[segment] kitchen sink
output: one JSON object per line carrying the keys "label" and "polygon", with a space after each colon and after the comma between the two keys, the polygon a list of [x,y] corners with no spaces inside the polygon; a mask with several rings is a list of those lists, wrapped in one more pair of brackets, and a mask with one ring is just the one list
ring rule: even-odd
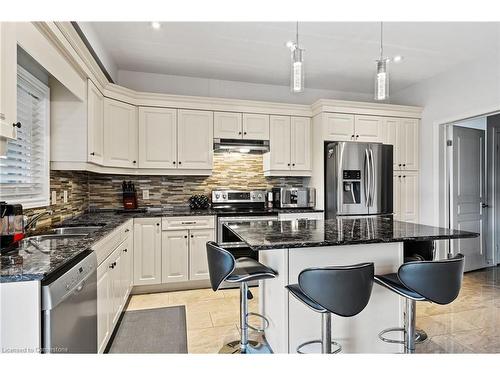
{"label": "kitchen sink", "polygon": [[58,235],[62,236],[75,235],[87,235],[92,233],[100,229],[102,227],[100,226],[76,226],[74,227],[65,227],[55,228],[50,230],[46,232],[47,234],[45,235]]}
{"label": "kitchen sink", "polygon": [[83,233],[75,233],[71,234],[47,234],[28,237],[25,239],[34,241],[39,242],[46,240],[70,239],[75,239],[85,237],[89,234]]}

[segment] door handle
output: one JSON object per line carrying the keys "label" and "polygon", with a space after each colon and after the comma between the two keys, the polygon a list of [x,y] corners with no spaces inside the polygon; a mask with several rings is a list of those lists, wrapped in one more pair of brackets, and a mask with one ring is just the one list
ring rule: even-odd
{"label": "door handle", "polygon": [[482,203],[481,206],[483,208],[487,208],[490,206],[486,203]]}
{"label": "door handle", "polygon": [[370,179],[370,175],[369,168],[370,170],[369,162],[369,158],[368,149],[365,149],[364,174],[364,192],[366,201],[366,205],[368,208],[369,204],[369,200],[370,198],[369,191],[369,187],[371,184]]}
{"label": "door handle", "polygon": [[374,167],[373,154],[373,150],[371,149],[369,150],[370,160],[370,173],[371,177],[370,198],[370,206],[374,205],[373,204],[374,197],[375,183],[375,174]]}

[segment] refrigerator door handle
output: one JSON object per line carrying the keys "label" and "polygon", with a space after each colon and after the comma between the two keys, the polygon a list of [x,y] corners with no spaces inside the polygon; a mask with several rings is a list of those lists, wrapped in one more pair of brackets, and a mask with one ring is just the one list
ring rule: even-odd
{"label": "refrigerator door handle", "polygon": [[342,174],[344,154],[344,149],[345,143],[343,144],[337,144],[335,149],[337,156],[338,154],[337,171],[337,194],[338,210],[339,212],[343,212],[343,205],[342,182]]}
{"label": "refrigerator door handle", "polygon": [[366,206],[368,207],[369,206],[370,196],[369,189],[371,185],[370,176],[370,167],[369,154],[368,149],[365,149],[364,173],[364,184],[363,182],[364,187],[364,191],[366,202]]}
{"label": "refrigerator door handle", "polygon": [[371,181],[370,192],[370,206],[374,205],[373,204],[374,197],[375,191],[375,174],[373,156],[373,150],[371,149],[369,150],[370,156],[370,172],[371,176],[370,183]]}

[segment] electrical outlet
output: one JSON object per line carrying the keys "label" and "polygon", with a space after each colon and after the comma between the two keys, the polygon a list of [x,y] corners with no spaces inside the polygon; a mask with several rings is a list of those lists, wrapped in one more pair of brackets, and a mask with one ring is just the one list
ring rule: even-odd
{"label": "electrical outlet", "polygon": [[143,195],[142,193],[143,197],[143,200],[149,200],[150,196],[149,194],[149,190],[147,189],[145,189],[142,191]]}
{"label": "electrical outlet", "polygon": [[68,192],[69,191],[65,190],[63,192],[63,203],[67,203],[68,201]]}
{"label": "electrical outlet", "polygon": [[57,203],[57,193],[55,190],[51,192],[51,204],[54,205]]}

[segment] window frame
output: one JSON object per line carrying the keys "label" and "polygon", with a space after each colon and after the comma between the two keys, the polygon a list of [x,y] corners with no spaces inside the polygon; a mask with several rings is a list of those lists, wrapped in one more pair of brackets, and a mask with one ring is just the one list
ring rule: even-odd
{"label": "window frame", "polygon": [[[21,196],[8,200],[8,203],[15,204],[22,204],[23,209],[35,208],[49,206],[51,202],[50,201],[50,88],[25,69],[18,65],[17,68],[17,79],[21,78],[23,80],[29,85],[28,89],[41,98],[42,106],[45,106],[45,124],[44,135],[41,139],[43,143],[44,149],[43,156],[44,160],[43,165],[44,170],[41,172],[42,188],[39,194],[34,198],[30,198],[28,199]],[[19,83],[15,85],[17,94],[17,86]],[[17,105],[17,97],[16,99],[16,107]]]}

